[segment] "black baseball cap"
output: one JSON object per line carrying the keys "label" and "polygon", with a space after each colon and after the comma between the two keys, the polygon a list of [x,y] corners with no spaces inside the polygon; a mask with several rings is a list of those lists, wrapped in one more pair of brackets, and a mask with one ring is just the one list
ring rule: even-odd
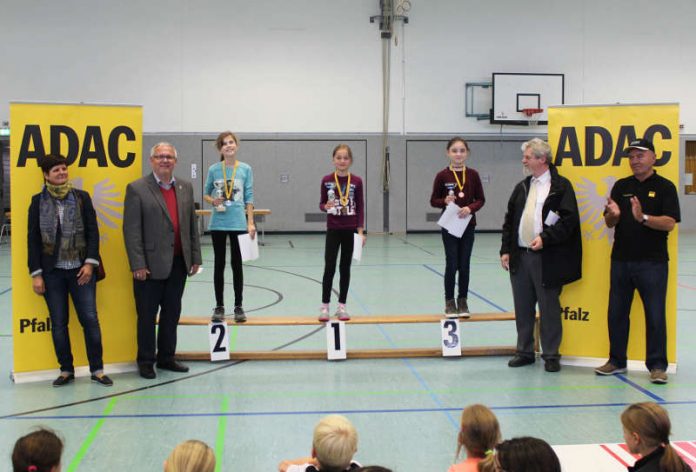
{"label": "black baseball cap", "polygon": [[624,149],[624,153],[629,153],[633,149],[637,149],[645,151],[648,150],[655,152],[653,143],[647,139],[642,138],[636,139],[630,142],[627,148]]}

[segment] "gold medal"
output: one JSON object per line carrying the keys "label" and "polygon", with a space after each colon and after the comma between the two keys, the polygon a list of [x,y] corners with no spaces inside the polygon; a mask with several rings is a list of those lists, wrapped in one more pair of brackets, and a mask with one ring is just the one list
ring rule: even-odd
{"label": "gold medal", "polygon": [[231,198],[233,194],[234,186],[234,182],[239,162],[235,160],[235,163],[233,168],[233,172],[231,178],[231,183],[228,188],[228,183],[226,173],[226,166],[224,160],[222,163],[223,176],[224,182],[225,195],[227,201],[231,202]]}
{"label": "gold medal", "polygon": [[334,172],[334,177],[337,190],[339,197],[339,201],[344,208],[348,205],[349,197],[348,197],[351,179],[351,175],[349,172],[347,176],[347,181],[345,189],[345,195],[339,183],[338,176],[337,172]]}
{"label": "gold medal", "polygon": [[451,164],[449,168],[450,169],[454,176],[456,181],[457,186],[459,190],[458,197],[463,199],[464,195],[465,195],[463,191],[464,185],[466,181],[466,174],[465,176],[466,167],[463,168],[462,173],[462,179],[461,183],[456,171],[453,168],[452,168]]}

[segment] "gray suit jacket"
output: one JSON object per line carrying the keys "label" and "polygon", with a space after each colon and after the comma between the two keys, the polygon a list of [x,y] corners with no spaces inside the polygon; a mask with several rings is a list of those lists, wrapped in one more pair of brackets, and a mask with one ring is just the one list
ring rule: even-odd
{"label": "gray suit jacket", "polygon": [[[146,268],[150,271],[150,279],[165,279],[170,275],[174,254],[174,228],[163,196],[153,174],[148,175],[128,184],[125,195],[123,229],[125,244],[131,271]],[[190,182],[177,177],[175,190],[176,194],[183,256],[185,260],[187,271],[195,264],[202,264],[200,241],[196,219],[192,186]]]}

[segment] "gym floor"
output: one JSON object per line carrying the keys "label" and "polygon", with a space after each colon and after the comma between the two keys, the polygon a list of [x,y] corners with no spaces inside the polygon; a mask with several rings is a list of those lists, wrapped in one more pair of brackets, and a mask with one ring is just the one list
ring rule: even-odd
{"label": "gym floor", "polygon": [[[545,373],[542,363],[516,369],[507,368],[507,357],[424,358],[401,359],[187,362],[192,369],[187,375],[161,371],[153,382],[141,378],[135,373],[112,375],[115,385],[108,390],[81,377],[73,384],[56,390],[48,382],[15,384],[8,378],[12,366],[10,249],[7,240],[0,242],[0,355],[7,375],[0,379],[0,460],[8,462],[15,439],[40,424],[54,429],[65,439],[63,471],[100,470],[157,471],[175,444],[190,438],[203,440],[216,450],[219,471],[274,471],[280,460],[309,455],[314,424],[325,414],[343,413],[355,424],[360,436],[357,460],[365,464],[381,464],[398,471],[444,471],[453,463],[461,408],[472,403],[486,403],[497,413],[505,439],[526,434],[540,437],[555,445],[623,442],[619,415],[628,403],[658,400],[671,412],[674,440],[696,439],[696,347],[684,333],[694,332],[696,304],[696,235],[680,234],[678,294],[678,370],[667,385],[654,386],[643,371],[608,378],[596,377],[590,368],[565,366],[559,374]],[[442,277],[444,258],[440,234],[369,235],[362,262],[353,265],[348,307],[352,316],[433,313],[442,311]],[[324,235],[266,235],[260,259],[245,266],[244,304],[249,316],[316,316],[320,299]],[[498,260],[499,234],[477,234],[472,259],[469,305],[472,312],[505,312],[513,310],[510,283]],[[321,350],[327,345],[323,327],[313,326],[230,327],[231,350]],[[347,342],[349,349],[438,347],[438,324],[377,324],[349,326]],[[213,308],[212,247],[208,236],[203,238],[204,272],[188,281],[182,315],[208,316]],[[516,330],[512,321],[463,324],[462,333],[464,346],[514,346]],[[208,335],[205,327],[180,326],[178,351],[208,351]],[[232,302],[231,272],[227,269],[226,300]]]}

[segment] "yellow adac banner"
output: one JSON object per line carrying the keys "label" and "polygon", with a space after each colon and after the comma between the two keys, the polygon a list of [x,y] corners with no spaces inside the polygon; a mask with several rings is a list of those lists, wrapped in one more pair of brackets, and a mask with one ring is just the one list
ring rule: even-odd
{"label": "yellow adac banner", "polygon": [[[562,106],[549,108],[548,138],[560,173],[570,179],[574,186],[579,208],[583,241],[583,276],[581,280],[565,287],[562,294],[563,339],[561,350],[564,357],[576,357],[579,364],[592,364],[596,357],[599,365],[608,359],[609,349],[607,311],[610,280],[610,260],[614,229],[608,229],[604,223],[603,209],[615,181],[632,174],[627,157],[623,151],[632,139],[644,137],[653,141],[657,157],[655,169],[659,174],[677,184],[679,180],[679,108],[677,104],[652,104],[644,105]],[[669,270],[666,311],[667,315],[668,358],[671,366],[676,366],[676,300],[678,231],[674,229],[668,236]],[[645,358],[645,326],[642,302],[636,292],[631,311],[631,325],[628,351],[629,367],[639,368]]]}
{"label": "yellow adac banner", "polygon": [[[13,374],[16,381],[42,378],[41,371],[54,376],[58,367],[51,336],[51,325],[45,300],[33,292],[27,262],[27,219],[31,197],[42,190],[43,175],[39,166],[39,158],[47,153],[60,154],[68,159],[70,180],[74,186],[88,191],[95,206],[100,234],[100,251],[107,277],[97,284],[97,309],[102,333],[103,357],[107,372],[126,370],[134,362],[136,350],[136,327],[132,285],[122,234],[123,203],[126,185],[141,176],[142,156],[142,107],[134,106],[10,103],[11,151],[12,275],[13,336],[14,356]],[[76,367],[87,365],[82,329],[71,304],[70,337]]]}

